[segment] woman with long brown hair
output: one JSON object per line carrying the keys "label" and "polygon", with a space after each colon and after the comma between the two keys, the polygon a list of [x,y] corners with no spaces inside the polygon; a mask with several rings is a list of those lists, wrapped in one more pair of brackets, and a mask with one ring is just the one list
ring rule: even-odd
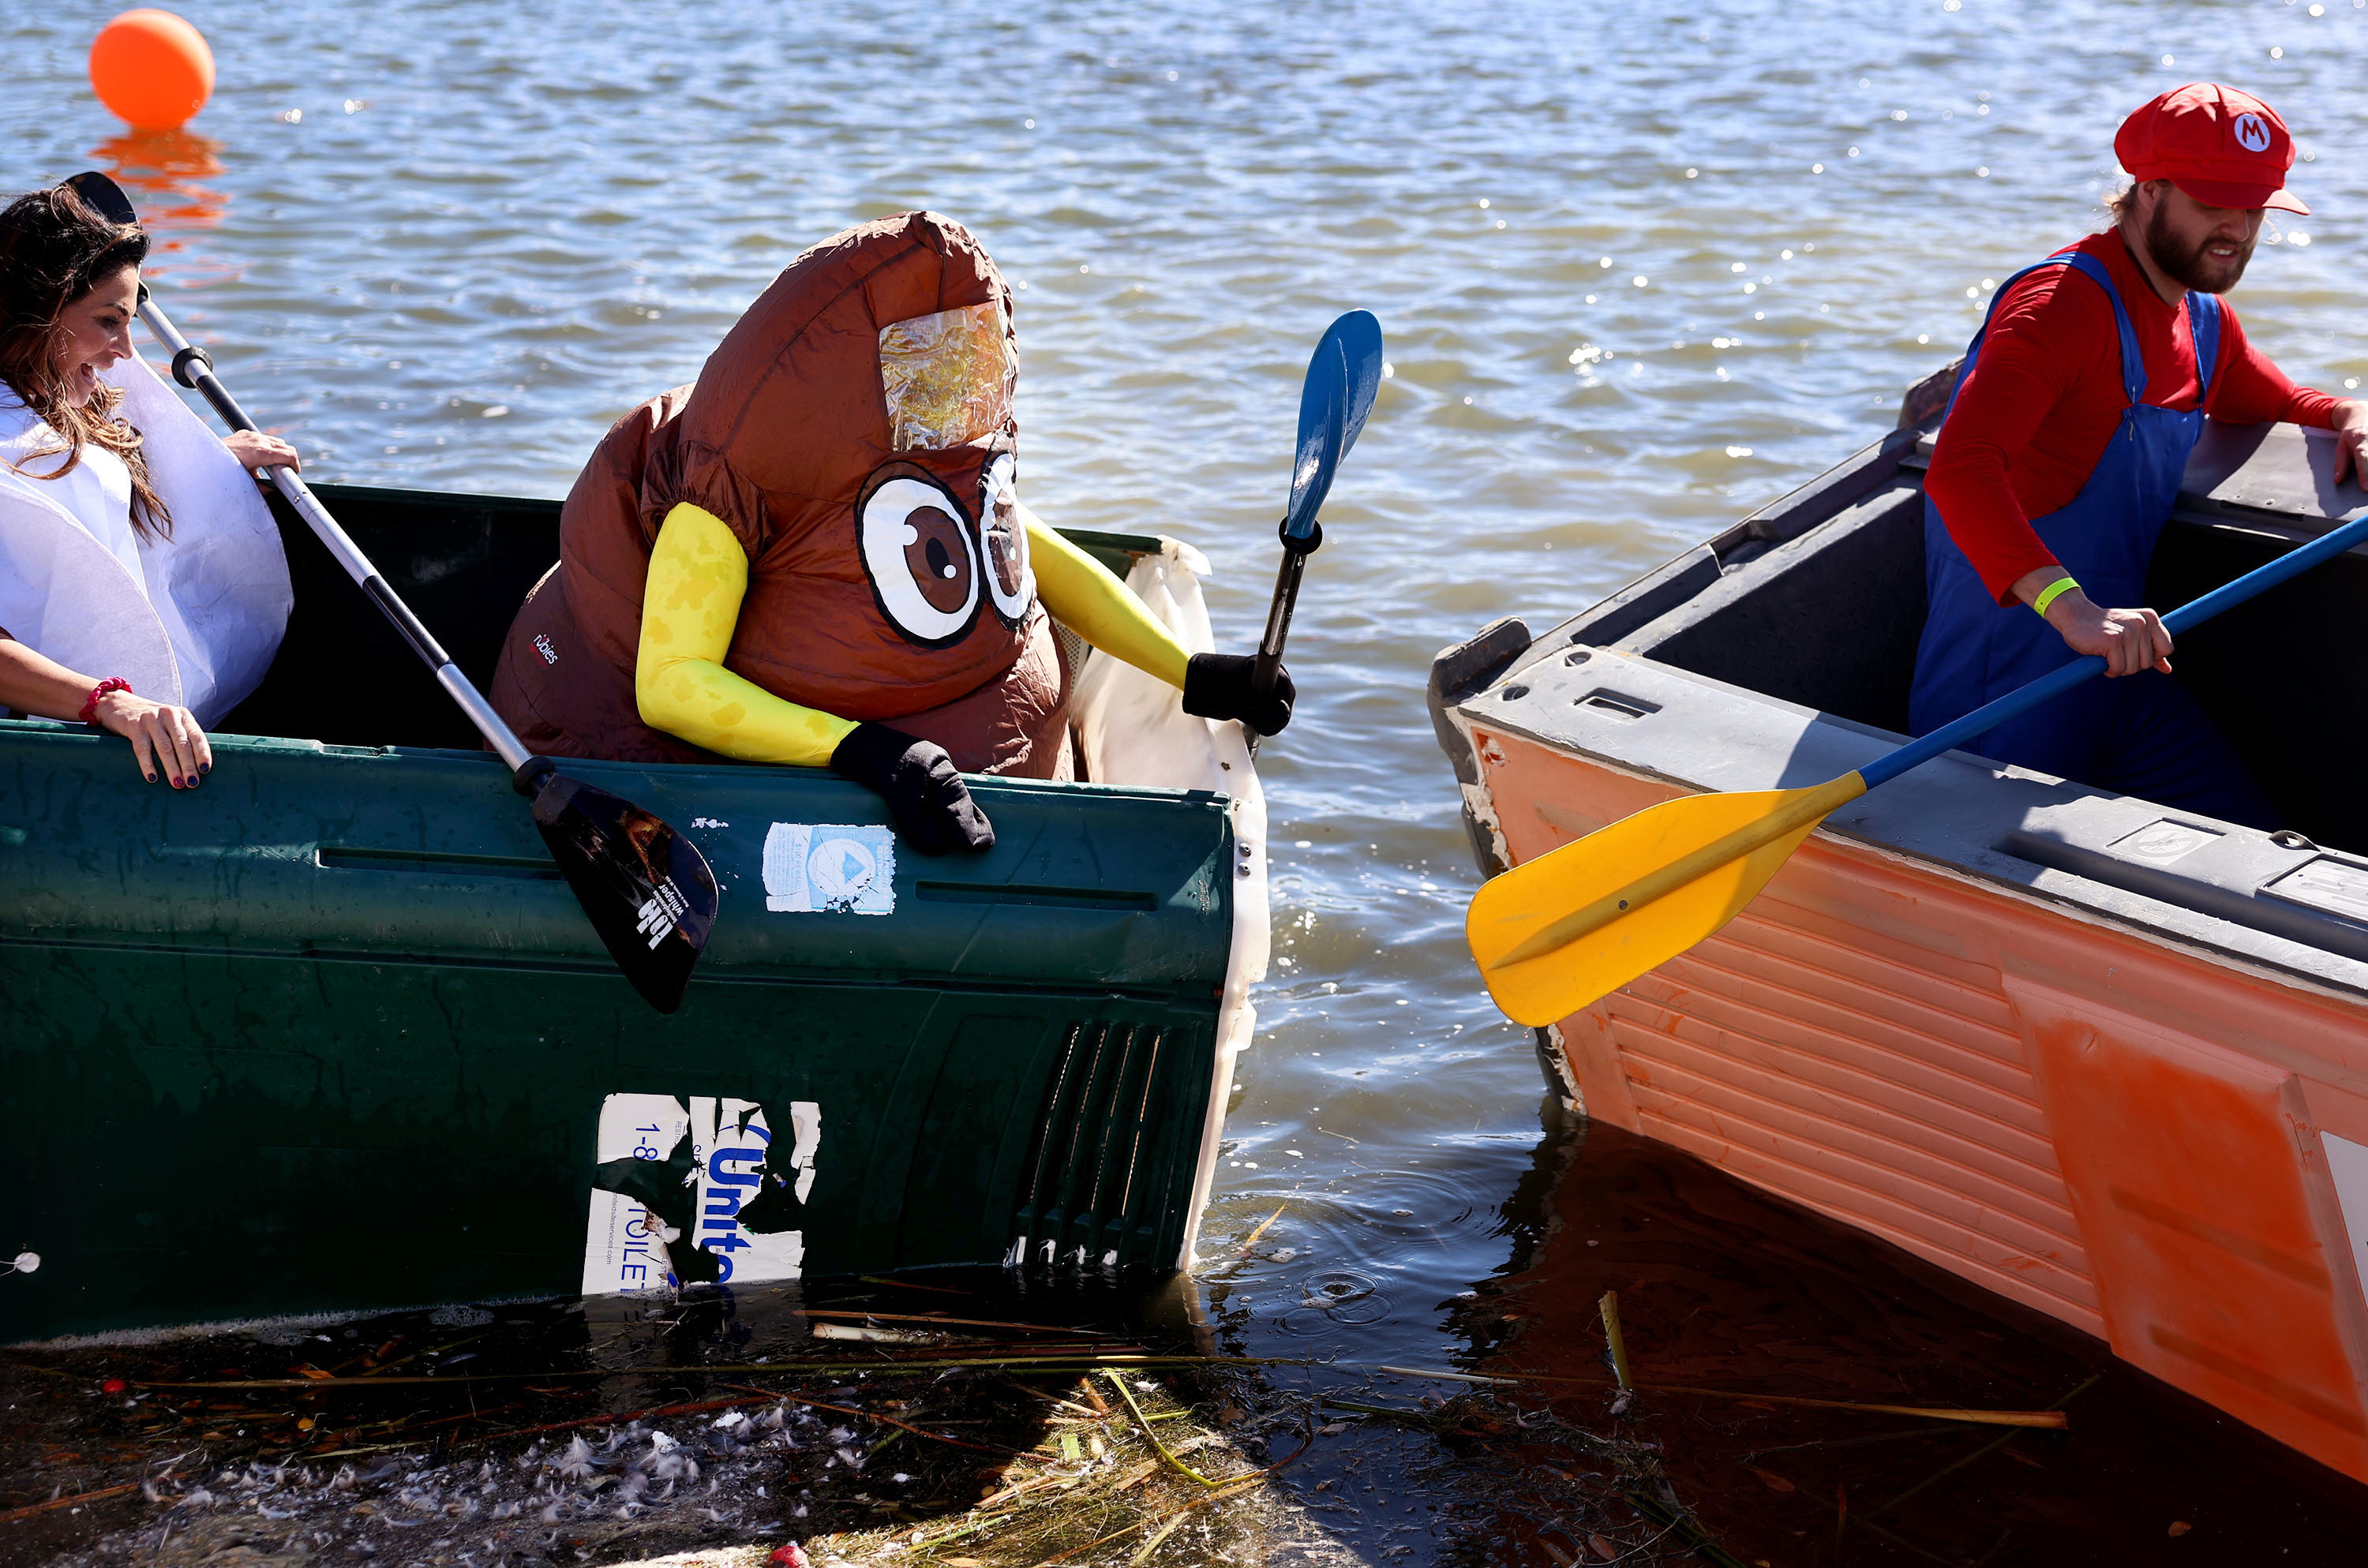
{"label": "woman with long brown hair", "polygon": [[253,431],[215,439],[135,356],[129,336],[149,240],[138,226],[113,224],[63,186],[25,195],[0,210],[0,703],[20,714],[91,723],[126,737],[145,777],[193,789],[212,763],[197,710],[225,710],[259,680],[285,627],[288,576],[268,512],[244,470],[298,462],[288,442]]}

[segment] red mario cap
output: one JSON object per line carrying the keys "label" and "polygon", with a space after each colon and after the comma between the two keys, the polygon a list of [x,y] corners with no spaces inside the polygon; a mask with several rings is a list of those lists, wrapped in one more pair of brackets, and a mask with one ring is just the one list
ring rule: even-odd
{"label": "red mario cap", "polygon": [[2134,112],[2120,129],[2113,146],[2122,166],[2137,180],[2168,178],[2194,199],[2210,206],[2237,209],[2271,208],[2307,215],[2307,206],[2283,187],[2295,156],[2291,136],[2280,117],[2258,97],[2214,83],[2194,83],[2166,92]]}

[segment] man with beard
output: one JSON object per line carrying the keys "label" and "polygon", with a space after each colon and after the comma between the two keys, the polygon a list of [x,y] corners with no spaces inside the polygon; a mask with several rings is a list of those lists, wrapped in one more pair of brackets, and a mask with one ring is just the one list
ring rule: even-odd
{"label": "man with beard", "polygon": [[2368,472],[2368,405],[2297,387],[2248,341],[2222,295],[2244,275],[2267,208],[2308,211],[2283,185],[2295,155],[2285,124],[2260,99],[2216,84],[2192,84],[2161,95],[2128,117],[2114,147],[2134,185],[2112,203],[2113,224],[2007,280],[1966,352],[1927,477],[1926,531],[1929,611],[1911,693],[1911,729],[1922,735],[2082,655],[2104,655],[2111,681],[2089,682],[1987,733],[1973,747],[1983,755],[2088,784],[2255,826],[2274,826],[2274,812],[2229,745],[2171,672],[2172,642],[2156,611],[2143,607],[2147,568],[2205,417],[2238,425],[2282,420],[2339,431],[2335,476]]}

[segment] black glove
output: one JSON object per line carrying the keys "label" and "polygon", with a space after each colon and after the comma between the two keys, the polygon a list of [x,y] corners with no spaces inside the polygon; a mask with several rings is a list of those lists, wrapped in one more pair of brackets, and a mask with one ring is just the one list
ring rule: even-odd
{"label": "black glove", "polygon": [[830,768],[878,793],[887,802],[901,839],[924,855],[939,855],[958,846],[978,853],[992,848],[996,840],[991,824],[971,795],[947,751],[939,745],[875,722],[861,722],[840,742],[830,759]]}
{"label": "black glove", "polygon": [[1245,721],[1261,736],[1279,733],[1290,722],[1296,690],[1286,666],[1278,668],[1273,690],[1262,696],[1254,689],[1255,656],[1201,653],[1190,656],[1181,703],[1184,712],[1205,718]]}

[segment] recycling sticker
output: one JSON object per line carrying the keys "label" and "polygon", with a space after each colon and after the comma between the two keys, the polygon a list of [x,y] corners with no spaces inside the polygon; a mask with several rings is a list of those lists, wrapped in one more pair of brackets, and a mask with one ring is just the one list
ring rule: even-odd
{"label": "recycling sticker", "polygon": [[877,824],[812,824],[776,822],[771,825],[764,845],[762,867],[768,911],[777,913],[836,913],[881,915],[894,913],[895,849],[893,829]]}

